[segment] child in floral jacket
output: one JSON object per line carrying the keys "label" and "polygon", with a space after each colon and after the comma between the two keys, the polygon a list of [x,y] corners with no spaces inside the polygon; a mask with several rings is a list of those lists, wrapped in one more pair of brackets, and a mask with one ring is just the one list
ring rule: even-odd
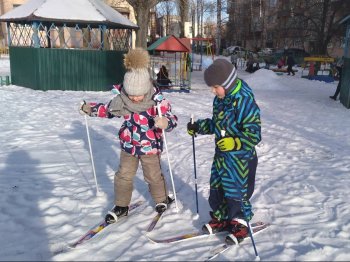
{"label": "child in floral jacket", "polygon": [[[129,51],[129,53],[125,55],[124,64],[127,69],[122,85],[114,86],[114,90],[117,95],[108,104],[98,103],[84,103],[81,107],[81,111],[89,116],[106,118],[123,117],[124,121],[119,131],[119,135],[121,150],[119,168],[115,175],[114,181],[115,201],[114,199],[115,207],[107,214],[105,219],[107,223],[114,223],[119,217],[128,215],[128,207],[131,200],[133,188],[133,179],[138,168],[139,162],[141,162],[145,181],[148,183],[151,195],[156,205],[156,212],[164,212],[168,205],[172,200],[168,195],[166,183],[161,171],[160,156],[163,148],[162,129],[169,132],[177,126],[177,118],[171,111],[171,105],[157,88],[153,86],[148,70],[149,58],[147,51],[138,48]],[[158,117],[159,113],[163,117]]]}

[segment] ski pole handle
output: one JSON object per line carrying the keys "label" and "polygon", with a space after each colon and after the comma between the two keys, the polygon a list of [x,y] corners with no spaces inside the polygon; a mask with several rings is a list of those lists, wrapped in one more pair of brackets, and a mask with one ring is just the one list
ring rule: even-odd
{"label": "ski pole handle", "polygon": [[226,133],[226,131],[225,130],[221,130],[221,137],[225,137]]}
{"label": "ski pole handle", "polygon": [[162,115],[161,112],[160,103],[158,103],[157,106],[158,115],[161,119]]}

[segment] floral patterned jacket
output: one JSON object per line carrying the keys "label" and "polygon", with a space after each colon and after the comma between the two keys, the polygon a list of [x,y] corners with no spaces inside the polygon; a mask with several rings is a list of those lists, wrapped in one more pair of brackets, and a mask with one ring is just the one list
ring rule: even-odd
{"label": "floral patterned jacket", "polygon": [[[171,111],[171,106],[168,100],[166,100],[161,92],[156,88],[154,88],[154,93],[152,97],[156,105],[142,112],[138,113],[133,113],[123,116],[124,121],[118,133],[120,141],[121,149],[130,154],[135,156],[144,155],[160,154],[163,148],[162,129],[156,128],[154,125],[154,119],[158,114],[157,106],[159,103],[162,116],[168,118],[168,126],[164,131],[169,132],[177,126],[177,117]],[[109,112],[109,105],[111,101],[106,104],[100,103],[89,103],[92,107],[92,112],[91,116],[106,118],[112,118],[116,116]],[[119,96],[122,85],[114,85],[113,91]]]}

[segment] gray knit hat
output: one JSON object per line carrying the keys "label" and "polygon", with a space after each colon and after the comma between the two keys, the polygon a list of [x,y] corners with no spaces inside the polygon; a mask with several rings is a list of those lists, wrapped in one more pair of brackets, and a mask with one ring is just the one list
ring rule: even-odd
{"label": "gray knit hat", "polygon": [[237,78],[237,73],[236,69],[234,65],[228,61],[224,59],[217,59],[205,70],[204,75],[204,79],[206,83],[208,86],[212,86],[219,85],[225,88],[226,92],[226,93],[231,90],[231,89],[234,85]]}
{"label": "gray knit hat", "polygon": [[129,51],[125,56],[124,61],[124,65],[127,70],[124,76],[123,87],[125,91],[128,95],[139,96],[147,94],[153,86],[150,75],[148,70],[149,62],[149,55],[147,51],[141,48],[137,48]]}

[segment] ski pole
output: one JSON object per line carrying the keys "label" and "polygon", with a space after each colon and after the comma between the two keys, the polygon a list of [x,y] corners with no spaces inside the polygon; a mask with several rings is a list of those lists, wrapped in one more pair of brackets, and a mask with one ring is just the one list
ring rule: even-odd
{"label": "ski pole", "polygon": [[[193,154],[194,168],[195,183],[195,187],[196,203],[196,207],[197,215],[199,215],[198,197],[197,186],[197,179],[196,164],[195,147],[195,138],[194,140],[195,134],[193,134],[192,137]],[[192,113],[191,117],[191,121],[192,125],[194,122],[194,118]]]}
{"label": "ski pole", "polygon": [[96,175],[94,163],[93,157],[91,144],[89,132],[87,117],[86,113],[85,115],[85,121],[87,134],[89,147],[90,152],[90,156],[92,165],[92,169],[93,169],[94,176],[96,188],[96,194],[99,194],[99,190],[98,188]]}
{"label": "ski pole", "polygon": [[243,198],[241,196],[241,208],[244,214],[245,221],[248,227],[249,234],[251,239],[255,254],[256,258],[256,261],[260,261],[260,257],[259,257],[255,243],[253,236],[252,230],[246,214],[246,212],[244,208],[243,202]]}
{"label": "ski pole", "polygon": [[247,225],[249,230],[249,234],[252,242],[255,254],[257,260],[260,261],[260,258],[257,251],[255,243],[253,236],[252,230],[249,222],[247,218],[246,217],[245,215]]}
{"label": "ski pole", "polygon": [[[163,134],[165,149],[166,147],[167,157],[168,163],[170,176],[171,178],[172,186],[174,195],[176,211],[178,212],[177,200],[176,196],[176,192],[175,188],[174,183],[172,172],[171,165],[169,157],[168,149],[167,144],[165,133],[165,131],[166,130],[162,129],[162,134]],[[158,103],[157,106],[158,111],[158,115],[161,119],[162,117],[160,105],[160,103]]]}

